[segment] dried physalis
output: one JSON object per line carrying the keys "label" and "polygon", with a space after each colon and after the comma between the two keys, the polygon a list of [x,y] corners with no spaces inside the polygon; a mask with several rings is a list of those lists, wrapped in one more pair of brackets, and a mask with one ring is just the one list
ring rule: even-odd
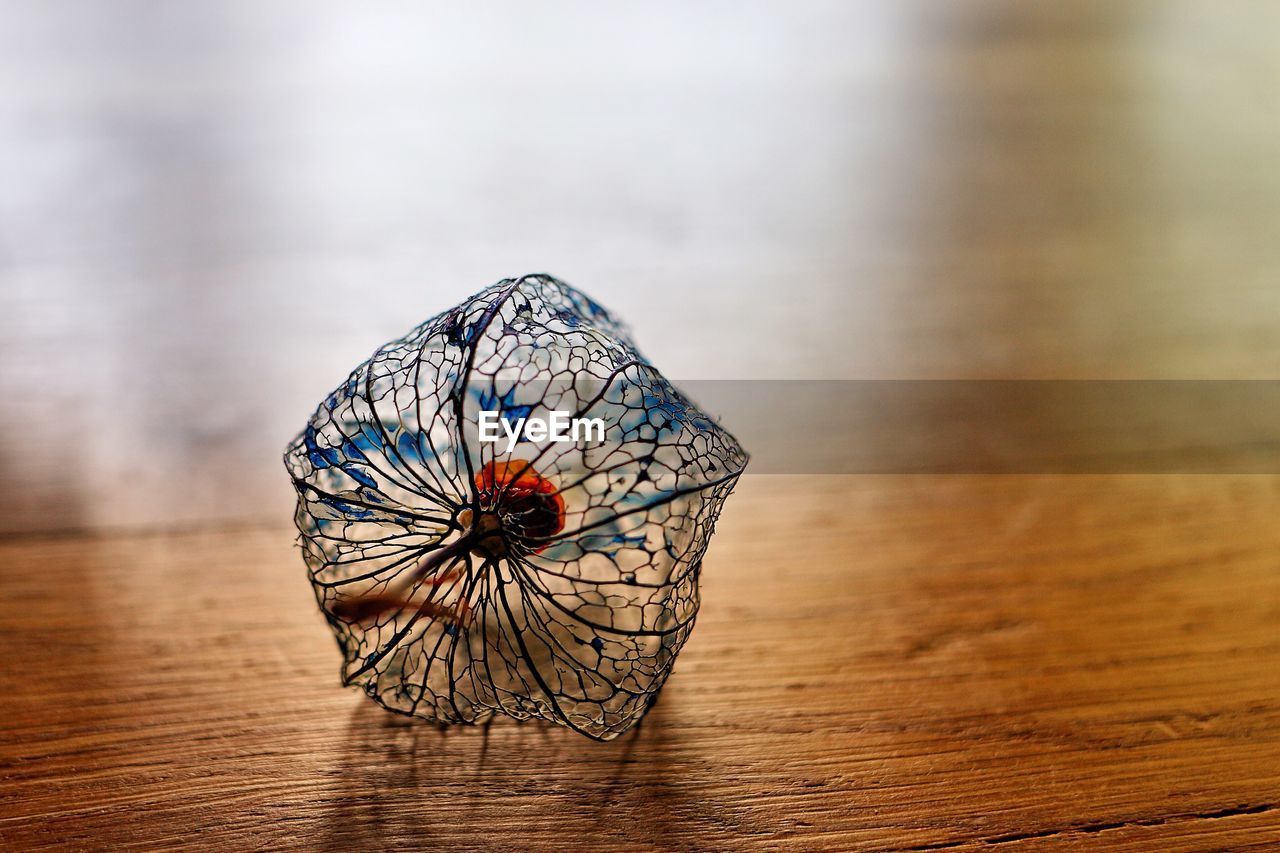
{"label": "dried physalis", "polygon": [[619,322],[582,293],[547,275],[500,282],[380,348],[322,403],[284,457],[298,495],[296,520],[312,584],[344,655],[343,677],[389,709],[443,723],[476,723],[501,713],[520,719],[539,717],[606,741],[634,727],[654,702],[695,622],[700,565],[720,509],[748,460],[733,437],[690,403],[640,355]]}

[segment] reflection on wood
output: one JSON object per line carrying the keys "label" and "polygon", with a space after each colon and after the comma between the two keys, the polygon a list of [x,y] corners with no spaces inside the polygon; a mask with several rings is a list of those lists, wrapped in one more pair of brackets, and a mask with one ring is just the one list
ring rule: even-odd
{"label": "reflection on wood", "polygon": [[1050,4],[995,0],[876,2],[832,0],[782,12],[774,4],[667,4],[661,13],[505,4],[486,18],[403,3],[387,14],[317,3],[185,5],[155,17],[146,5],[67,16],[44,3],[7,15],[0,40],[0,370],[0,531],[195,525],[287,516],[290,500],[276,460],[313,405],[381,342],[501,277],[544,269],[584,288],[630,321],[648,357],[672,378],[1273,378],[1280,375],[1280,288],[1276,287],[1280,130],[1280,5],[1264,0],[1230,4],[1111,0]]}

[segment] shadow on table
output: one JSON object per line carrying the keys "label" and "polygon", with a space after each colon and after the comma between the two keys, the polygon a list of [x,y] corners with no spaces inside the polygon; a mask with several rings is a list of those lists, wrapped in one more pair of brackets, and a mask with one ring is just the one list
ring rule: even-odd
{"label": "shadow on table", "polygon": [[704,796],[698,777],[715,778],[677,742],[658,705],[640,727],[609,743],[596,743],[570,731],[535,721],[521,723],[499,718],[488,727],[440,727],[388,713],[368,702],[352,711],[327,807],[325,846],[351,848],[418,846],[429,843],[463,843],[468,847],[558,847],[611,841],[649,847],[716,848],[744,831],[739,815]]}

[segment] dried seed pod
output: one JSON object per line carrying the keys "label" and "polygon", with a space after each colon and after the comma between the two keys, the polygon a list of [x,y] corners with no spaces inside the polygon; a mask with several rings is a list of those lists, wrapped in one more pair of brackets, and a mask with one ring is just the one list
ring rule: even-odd
{"label": "dried seed pod", "polygon": [[284,457],[298,494],[296,520],[315,593],[344,653],[343,677],[389,709],[443,723],[476,723],[499,712],[518,718],[539,717],[606,741],[636,725],[654,701],[691,629],[699,606],[699,567],[719,512],[748,459],[734,438],[689,402],[641,356],[620,324],[584,294],[549,276],[535,275],[498,283],[380,348],[322,403]]}

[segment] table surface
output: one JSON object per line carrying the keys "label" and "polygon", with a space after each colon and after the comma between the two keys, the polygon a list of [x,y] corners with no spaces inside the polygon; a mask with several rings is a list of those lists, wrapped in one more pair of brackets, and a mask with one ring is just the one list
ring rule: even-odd
{"label": "table surface", "polygon": [[0,308],[0,629],[9,647],[0,675],[0,847],[204,846],[705,849],[1276,849],[1280,830],[1280,475],[766,475],[747,473],[729,501],[704,565],[703,611],[659,703],[637,731],[605,745],[539,723],[442,730],[396,718],[338,684],[339,654],[313,601],[289,522],[292,498],[278,455],[318,401],[378,344],[504,275],[546,269],[580,285],[630,322],[647,355],[676,379],[1273,379],[1280,375],[1280,167],[1280,5],[1142,0],[1031,4],[1018,0],[661,4],[609,13],[561,4],[497,3],[484,19],[424,5],[241,1],[157,13],[144,1],[63,14],[56,4],[13,4],[0,31]]}
{"label": "table surface", "polygon": [[0,609],[11,651],[0,685],[6,700],[0,835],[7,846],[145,841],[234,847],[561,847],[568,842],[636,849],[724,849],[751,846],[975,850],[1092,841],[1122,850],[1272,848],[1280,833],[1276,772],[1280,759],[1280,583],[1278,577],[1280,487],[1272,477],[747,477],[730,502],[704,568],[705,602],[695,631],[658,703],[639,729],[605,745],[538,722],[445,730],[406,721],[337,686],[338,654],[311,598],[289,530],[274,528],[78,538],[38,538],[0,545],[0,562],[25,569],[10,575]]}

